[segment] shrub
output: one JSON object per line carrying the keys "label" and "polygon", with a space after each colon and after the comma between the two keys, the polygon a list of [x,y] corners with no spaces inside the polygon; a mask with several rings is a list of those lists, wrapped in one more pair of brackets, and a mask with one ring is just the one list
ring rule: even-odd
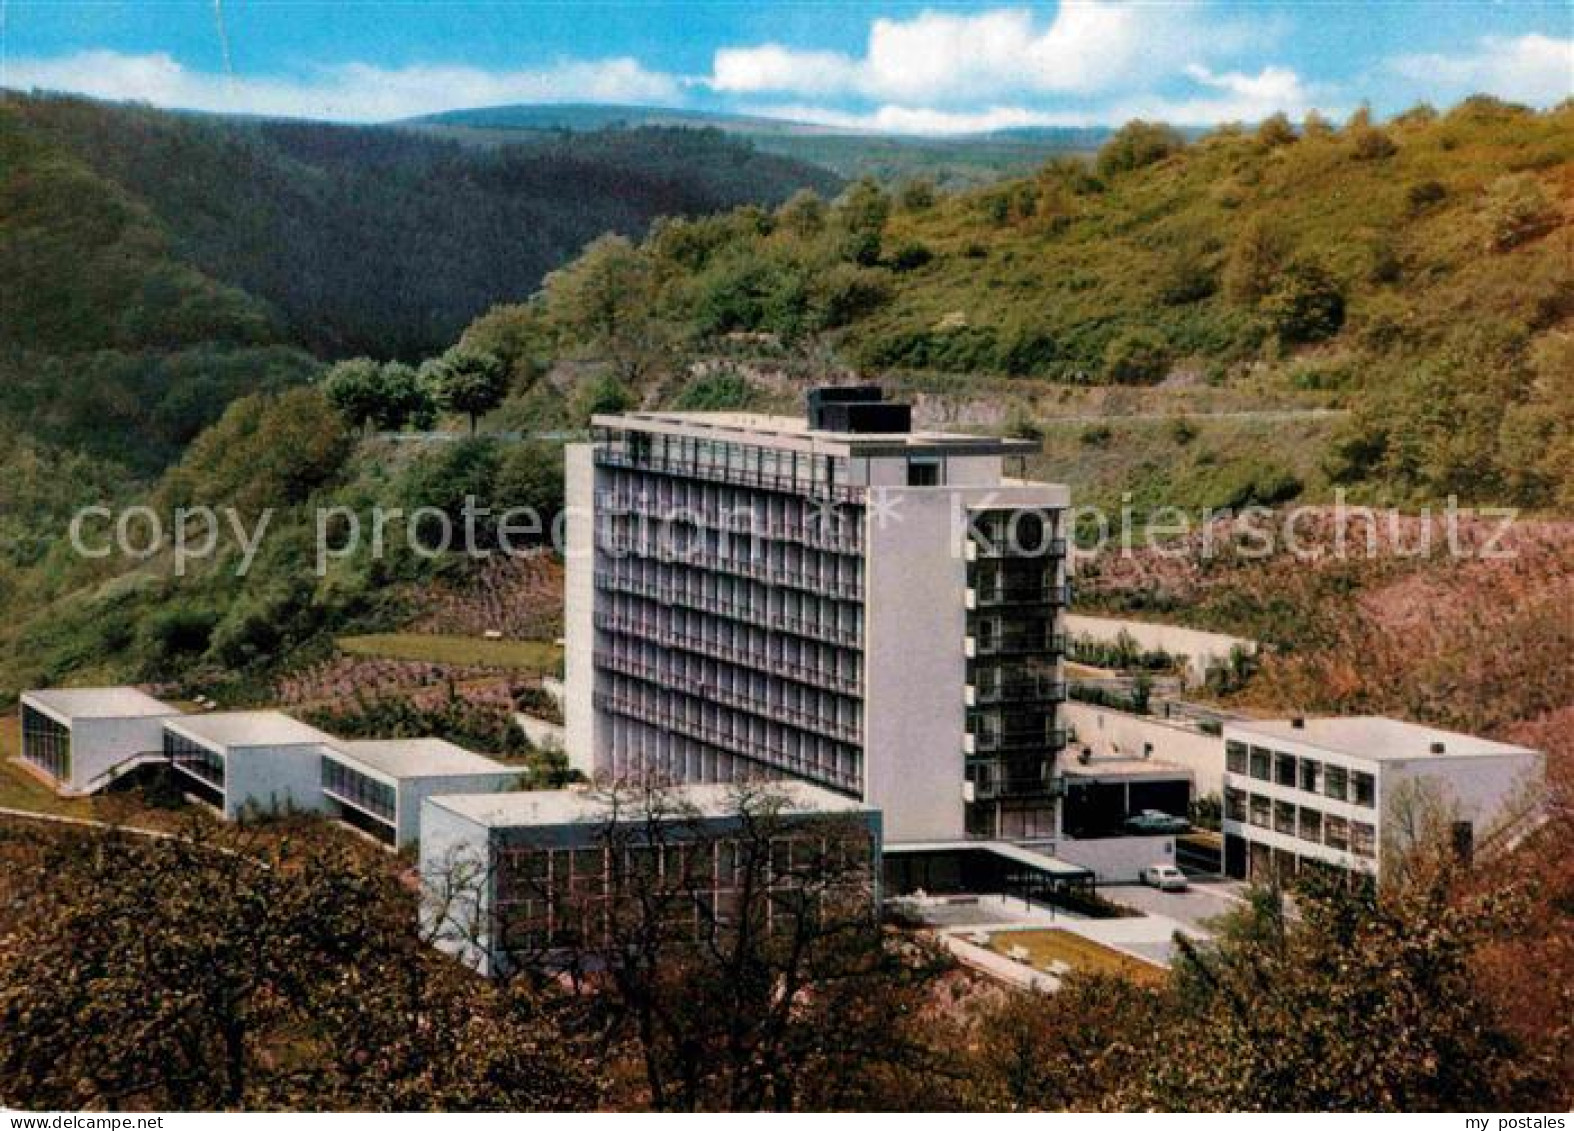
{"label": "shrub", "polygon": [[1487,242],[1489,249],[1499,252],[1509,250],[1543,233],[1551,227],[1556,215],[1538,181],[1530,174],[1517,174],[1499,178],[1488,188],[1482,211],[1487,225]]}
{"label": "shrub", "polygon": [[680,411],[724,411],[745,409],[753,403],[756,393],[754,386],[736,370],[726,369],[707,375],[687,384],[673,403],[673,408]]}
{"label": "shrub", "polygon": [[898,272],[905,272],[915,270],[929,263],[933,258],[933,252],[921,242],[913,241],[901,245],[891,256],[891,267]]}
{"label": "shrub", "polygon": [[1261,217],[1253,217],[1243,225],[1233,242],[1223,275],[1223,283],[1226,294],[1232,301],[1242,305],[1254,305],[1273,290],[1290,249],[1288,239],[1281,229]]}
{"label": "shrub", "polygon": [[1170,348],[1163,335],[1149,328],[1135,328],[1126,331],[1110,342],[1103,355],[1103,371],[1106,379],[1119,384],[1144,384],[1157,382],[1166,375],[1171,359]]}
{"label": "shrub", "polygon": [[1291,264],[1264,306],[1265,313],[1282,339],[1288,342],[1312,342],[1324,340],[1336,334],[1344,323],[1345,301],[1339,282],[1316,260],[1302,259]]}
{"label": "shrub", "polygon": [[1133,120],[1121,127],[1100,151],[1097,160],[1099,174],[1109,177],[1149,166],[1185,149],[1185,139],[1168,124]]}
{"label": "shrub", "polygon": [[1261,122],[1256,132],[1256,140],[1263,148],[1272,148],[1293,143],[1297,138],[1295,131],[1285,114],[1281,112],[1270,116]]}
{"label": "shrub", "polygon": [[1354,128],[1350,135],[1352,155],[1359,160],[1381,160],[1393,155],[1398,149],[1392,140],[1384,131],[1372,126]]}
{"label": "shrub", "polygon": [[1079,442],[1085,446],[1101,448],[1107,446],[1113,437],[1112,429],[1108,425],[1100,424],[1091,424],[1084,428],[1079,435]]}
{"label": "shrub", "polygon": [[1448,191],[1440,181],[1429,179],[1410,184],[1406,192],[1406,204],[1411,214],[1417,214],[1445,199]]}

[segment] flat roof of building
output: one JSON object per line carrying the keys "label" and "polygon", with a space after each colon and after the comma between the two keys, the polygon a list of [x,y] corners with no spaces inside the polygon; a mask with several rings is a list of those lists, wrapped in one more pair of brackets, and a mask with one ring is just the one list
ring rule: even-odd
{"label": "flat roof of building", "polygon": [[[1377,761],[1476,756],[1511,755],[1536,753],[1529,748],[1381,716],[1352,716],[1344,717],[1305,718],[1298,727],[1293,719],[1229,721],[1225,723],[1226,734],[1238,733],[1246,739],[1281,740],[1302,743],[1350,756]],[[1441,752],[1433,748],[1440,744]]]}
{"label": "flat roof of building", "polygon": [[847,455],[936,454],[963,455],[1023,455],[1038,453],[1042,445],[1030,440],[916,429],[908,432],[840,432],[812,429],[804,417],[740,412],[635,412],[592,417],[593,426],[684,435],[763,446]]}
{"label": "flat roof of building", "polygon": [[332,743],[330,736],[282,712],[271,710],[254,710],[183,716],[169,722],[168,727],[195,739],[223,747],[287,746]]}
{"label": "flat roof of building", "polygon": [[1192,770],[1182,765],[1157,759],[1136,757],[1094,757],[1085,763],[1075,759],[1061,763],[1061,772],[1066,777],[1106,781],[1171,780],[1194,778]]}
{"label": "flat roof of building", "polygon": [[180,710],[133,687],[118,686],[94,688],[63,688],[26,691],[22,696],[25,700],[65,719],[100,719],[162,717],[182,714]]}
{"label": "flat roof of building", "polygon": [[491,774],[519,774],[520,770],[468,750],[444,739],[432,737],[418,737],[377,740],[333,740],[325,752],[331,755],[342,755],[346,760],[396,779]]}
{"label": "flat roof of building", "polygon": [[[526,791],[492,794],[445,795],[428,800],[480,825],[497,828],[593,824],[605,821],[609,813],[609,792],[590,788]],[[728,783],[676,785],[666,793],[675,818],[693,816],[713,818],[735,815],[737,787]],[[774,782],[763,788],[785,799],[784,812],[794,814],[874,812],[873,808],[853,799],[801,782]],[[637,791],[629,790],[621,804],[632,815],[643,811]]]}

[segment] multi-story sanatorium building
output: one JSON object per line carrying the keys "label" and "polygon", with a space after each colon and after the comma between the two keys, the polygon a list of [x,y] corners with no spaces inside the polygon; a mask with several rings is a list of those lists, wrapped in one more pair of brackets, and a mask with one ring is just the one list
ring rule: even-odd
{"label": "multi-story sanatorium building", "polygon": [[1058,706],[1064,699],[1059,621],[1065,602],[1065,487],[1005,477],[1005,461],[1037,450],[1027,441],[912,431],[908,406],[884,402],[877,388],[838,388],[813,391],[807,420],[736,413],[634,413],[594,418],[592,442],[568,448],[566,725],[569,757],[578,770],[620,776],[650,771],[685,782],[722,782],[750,776],[801,779],[882,810],[887,843],[1049,838],[1056,836]]}

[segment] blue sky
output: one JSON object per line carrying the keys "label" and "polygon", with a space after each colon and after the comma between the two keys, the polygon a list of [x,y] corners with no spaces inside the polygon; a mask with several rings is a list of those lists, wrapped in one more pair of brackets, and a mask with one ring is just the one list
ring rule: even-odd
{"label": "blue sky", "polygon": [[1108,124],[1143,115],[1190,125],[1256,119],[1276,111],[1344,114],[1364,101],[1389,114],[1422,99],[1445,105],[1478,90],[1543,107],[1574,95],[1574,0],[1428,3],[1325,0],[1069,0],[1041,5],[844,3],[833,0],[647,0],[619,3],[321,0],[1,0],[4,86],[58,89],[184,108],[376,121],[459,107],[517,102],[604,102],[735,111],[864,128],[940,133],[1024,125]]}

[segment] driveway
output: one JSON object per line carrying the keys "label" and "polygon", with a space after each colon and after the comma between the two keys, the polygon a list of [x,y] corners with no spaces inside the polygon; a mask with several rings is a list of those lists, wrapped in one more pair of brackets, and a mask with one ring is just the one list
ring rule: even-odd
{"label": "driveway", "polygon": [[1201,879],[1193,878],[1191,886],[1186,892],[1164,892],[1142,885],[1100,885],[1099,893],[1112,901],[1147,913],[1172,919],[1192,928],[1207,931],[1209,921],[1243,904],[1242,885],[1234,881],[1213,878]]}

